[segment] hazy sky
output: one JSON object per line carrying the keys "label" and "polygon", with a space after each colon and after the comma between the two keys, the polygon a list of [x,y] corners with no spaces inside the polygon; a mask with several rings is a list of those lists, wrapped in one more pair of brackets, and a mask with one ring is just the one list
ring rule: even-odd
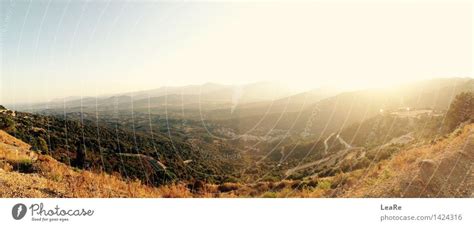
{"label": "hazy sky", "polygon": [[368,87],[436,77],[472,77],[472,7],[470,1],[405,1],[311,1],[295,3],[291,1],[269,2],[211,2],[103,1],[49,0],[16,1],[1,0],[1,54],[0,103],[29,102],[44,101],[59,97],[83,95],[91,95],[156,88],[161,86],[195,84],[208,82],[227,83],[247,83],[265,80],[280,81],[302,89],[338,84],[344,87]]}

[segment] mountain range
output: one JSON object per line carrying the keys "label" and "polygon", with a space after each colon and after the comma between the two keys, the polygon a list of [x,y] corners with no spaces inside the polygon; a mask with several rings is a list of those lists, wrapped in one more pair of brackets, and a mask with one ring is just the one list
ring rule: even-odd
{"label": "mountain range", "polygon": [[[470,163],[472,150],[474,80],[470,78],[446,78],[411,83],[390,88],[351,91],[323,88],[296,94],[273,83],[262,83],[239,86],[207,84],[197,86],[167,87],[146,91],[50,102],[45,109],[43,104],[31,105],[23,111],[0,109],[0,129],[6,132],[0,148],[0,179],[8,183],[13,176],[33,179],[46,182],[53,181],[64,187],[66,176],[59,176],[54,168],[61,168],[75,177],[88,173],[91,181],[101,179],[106,185],[113,181],[121,187],[110,196],[124,196],[123,186],[134,181],[140,181],[137,190],[150,192],[134,196],[209,197],[307,197],[387,197],[415,197],[472,196],[472,180]],[[450,179],[450,188],[441,183],[450,165],[460,154],[466,161],[451,170],[461,175]],[[80,186],[83,196],[102,197],[104,192],[95,194]],[[10,152],[19,148],[24,158],[15,160]],[[62,192],[47,194],[34,192],[42,196],[75,196]],[[427,175],[432,174],[434,181],[427,181]],[[428,189],[417,195],[419,187]],[[417,182],[409,182],[411,174]],[[176,193],[162,193],[168,191],[176,189]]]}

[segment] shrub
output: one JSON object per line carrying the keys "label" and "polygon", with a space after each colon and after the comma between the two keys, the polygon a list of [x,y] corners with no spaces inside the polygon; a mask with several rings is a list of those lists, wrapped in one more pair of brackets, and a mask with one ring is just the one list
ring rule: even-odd
{"label": "shrub", "polygon": [[280,181],[280,178],[278,176],[274,176],[269,175],[265,176],[262,180],[263,181],[272,182],[276,182]]}
{"label": "shrub", "polygon": [[281,182],[277,184],[273,189],[274,190],[281,190],[285,188],[286,187],[286,183],[285,182]]}
{"label": "shrub", "polygon": [[297,180],[296,182],[295,180],[291,186],[292,189],[298,189],[300,190],[305,186],[304,182]]}
{"label": "shrub", "polygon": [[37,150],[42,152],[43,153],[48,153],[49,151],[48,145],[46,141],[43,138],[39,137],[38,136],[37,142],[38,140],[37,145],[36,150],[37,148]]}
{"label": "shrub", "polygon": [[331,188],[331,182],[328,180],[322,180],[318,182],[318,188],[320,189],[327,190]]}
{"label": "shrub", "polygon": [[233,191],[238,189],[239,188],[237,184],[231,183],[224,183],[220,185],[219,184],[218,189],[219,191],[224,193],[227,192]]}
{"label": "shrub", "polygon": [[371,162],[370,161],[367,157],[364,157],[356,163],[353,167],[353,170],[364,168],[370,165]]}
{"label": "shrub", "polygon": [[289,180],[301,180],[306,176],[302,173],[295,173],[289,176],[288,177]]}
{"label": "shrub", "polygon": [[9,131],[14,130],[15,126],[15,121],[9,117],[1,117],[0,120],[0,129]]}
{"label": "shrub", "polygon": [[204,182],[200,180],[195,180],[194,182],[188,185],[188,189],[193,192],[200,193],[204,191],[205,191],[205,186],[206,186]]}
{"label": "shrub", "polygon": [[31,173],[35,172],[36,169],[33,164],[32,160],[28,159],[22,159],[17,161],[16,160],[13,164],[12,162],[13,168],[14,170],[23,173]]}
{"label": "shrub", "polygon": [[237,183],[239,182],[239,178],[238,180],[237,178],[232,176],[229,176],[225,178],[224,182]]}
{"label": "shrub", "polygon": [[316,188],[318,185],[318,181],[316,180],[310,180],[307,184],[308,187],[312,188]]}
{"label": "shrub", "polygon": [[339,174],[337,174],[332,180],[331,188],[334,189],[345,184],[348,178],[347,174],[341,173]]}
{"label": "shrub", "polygon": [[381,151],[380,149],[376,155],[376,161],[379,161],[387,159],[391,156],[391,150],[387,149],[381,149]]}
{"label": "shrub", "polygon": [[277,194],[274,192],[272,192],[268,191],[270,192],[265,192],[262,197],[265,198],[277,198]]}

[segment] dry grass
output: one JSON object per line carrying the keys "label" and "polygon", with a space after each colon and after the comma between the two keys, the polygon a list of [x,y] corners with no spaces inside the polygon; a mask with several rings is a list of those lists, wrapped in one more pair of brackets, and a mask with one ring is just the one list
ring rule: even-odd
{"label": "dry grass", "polygon": [[1,130],[0,131],[0,143],[1,143],[14,146],[19,148],[29,150],[31,146],[28,144],[16,138]]}
{"label": "dry grass", "polygon": [[[49,156],[35,154],[29,150],[30,146],[0,130],[0,197],[59,197],[88,198],[95,197],[99,198],[122,197],[188,197],[192,196],[185,186],[181,185],[173,185],[155,188],[147,186],[138,181],[128,181],[123,179],[119,176],[115,176],[103,173],[95,173],[88,171],[75,170],[68,166],[55,160]],[[34,169],[34,173],[23,173],[20,171],[15,171],[14,166],[19,163],[28,163]]]}
{"label": "dry grass", "polygon": [[[464,173],[458,174],[450,174],[458,168],[469,168],[472,164],[470,160],[456,158],[460,153],[464,154],[473,152],[471,148],[465,146],[471,142],[474,129],[474,124],[470,124],[455,132],[445,139],[439,140],[435,143],[421,146],[399,152],[390,159],[379,163],[365,170],[364,168],[362,176],[353,176],[361,179],[355,185],[345,188],[341,195],[345,197],[424,197],[437,196],[435,197],[458,196],[443,191],[442,185],[427,184],[422,178],[422,172],[420,168],[420,163],[427,161],[435,163],[436,172],[430,173],[429,179],[444,178],[440,184],[445,184],[457,178],[463,178],[465,181],[468,176]],[[449,165],[439,165],[447,160],[451,160]],[[462,188],[461,182],[458,180],[458,188]],[[351,172],[349,176],[361,173]],[[469,191],[465,194],[469,197]]]}

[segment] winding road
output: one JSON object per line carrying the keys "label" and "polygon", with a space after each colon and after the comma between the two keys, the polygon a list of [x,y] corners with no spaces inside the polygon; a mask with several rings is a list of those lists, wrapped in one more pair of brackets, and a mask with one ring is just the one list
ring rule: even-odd
{"label": "winding road", "polygon": [[326,154],[329,148],[328,144],[327,143],[330,138],[336,134],[334,133],[330,134],[324,141],[324,144],[325,148],[324,153]]}
{"label": "winding road", "polygon": [[353,147],[348,143],[342,139],[342,138],[338,133],[337,137],[340,143],[344,145],[346,149],[349,149]]}
{"label": "winding road", "polygon": [[327,143],[331,137],[332,138],[335,135],[337,136],[338,140],[341,144],[345,146],[345,149],[339,151],[343,151],[341,152],[337,152],[337,153],[315,161],[300,165],[294,168],[287,170],[285,174],[287,176],[291,175],[291,174],[300,170],[308,168],[330,160],[336,156],[344,155],[349,151],[352,149],[356,149],[355,148],[344,140],[342,138],[339,134],[336,135],[336,133],[331,133],[324,141],[325,150],[324,153],[326,154],[329,147]]}

